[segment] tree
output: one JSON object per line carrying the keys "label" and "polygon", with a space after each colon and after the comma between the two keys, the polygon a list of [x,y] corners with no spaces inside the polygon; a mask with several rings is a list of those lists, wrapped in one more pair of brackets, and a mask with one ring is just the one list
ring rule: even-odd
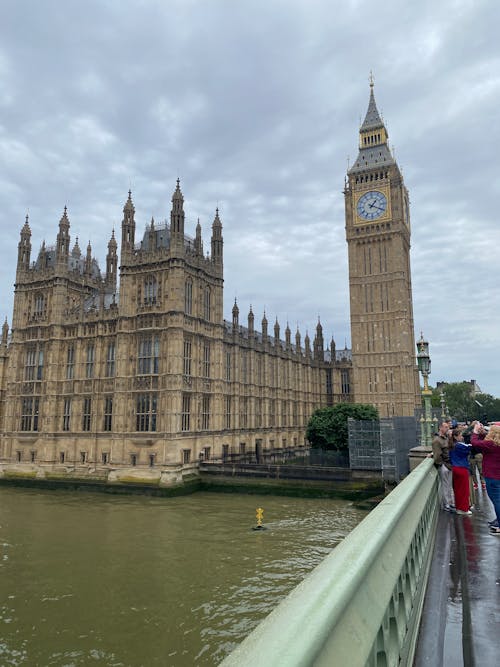
{"label": "tree", "polygon": [[500,399],[488,394],[478,394],[473,397],[474,409],[473,418],[478,419],[483,422],[500,420]]}
{"label": "tree", "polygon": [[474,399],[470,384],[463,382],[447,383],[444,388],[444,393],[446,404],[448,408],[449,415],[460,421],[468,421],[474,418],[476,413]]}
{"label": "tree", "polygon": [[[492,421],[500,419],[500,399],[494,397],[488,394],[474,394],[469,383],[465,382],[459,382],[455,383],[448,383],[442,388],[447,408],[448,413],[451,417],[461,421],[470,421],[476,419],[483,421]],[[433,390],[433,396],[441,394],[437,390]]]}
{"label": "tree", "polygon": [[366,404],[344,403],[340,403],[335,406],[317,409],[310,418],[306,428],[306,436],[311,445],[315,448],[335,450],[339,451],[348,449],[348,434],[347,421],[349,417],[358,420],[379,420],[378,410],[373,406]]}
{"label": "tree", "polygon": [[434,409],[441,406],[441,391],[436,388],[428,387],[433,390],[432,391],[431,401],[431,405]]}

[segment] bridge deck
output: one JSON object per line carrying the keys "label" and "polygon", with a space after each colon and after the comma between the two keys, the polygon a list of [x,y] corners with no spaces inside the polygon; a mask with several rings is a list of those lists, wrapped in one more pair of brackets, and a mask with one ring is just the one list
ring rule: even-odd
{"label": "bridge deck", "polygon": [[414,665],[416,667],[432,666],[432,667],[465,665],[469,667],[500,664],[500,646],[498,642],[498,630],[500,622],[500,537],[489,534],[487,522],[495,516],[485,490],[476,492],[475,508],[472,516],[459,516],[441,511],[438,521],[436,541],[428,586],[424,606],[422,622]]}

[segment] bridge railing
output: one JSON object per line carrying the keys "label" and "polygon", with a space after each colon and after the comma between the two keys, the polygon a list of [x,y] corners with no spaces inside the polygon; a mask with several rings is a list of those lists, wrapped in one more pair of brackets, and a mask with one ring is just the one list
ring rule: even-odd
{"label": "bridge railing", "polygon": [[434,540],[438,509],[437,475],[431,459],[426,459],[409,475],[334,549],[222,663],[223,667],[296,667],[338,665],[381,667],[412,664]]}

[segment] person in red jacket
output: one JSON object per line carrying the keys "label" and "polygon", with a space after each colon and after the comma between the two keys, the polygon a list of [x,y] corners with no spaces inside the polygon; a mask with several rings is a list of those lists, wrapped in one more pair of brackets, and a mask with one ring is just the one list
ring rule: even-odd
{"label": "person in red jacket", "polygon": [[488,433],[480,422],[476,422],[473,429],[473,433],[471,437],[471,444],[474,450],[479,451],[483,454],[483,474],[486,484],[486,489],[489,497],[494,507],[497,521],[490,524],[490,532],[496,535],[500,535],[500,434],[500,425],[496,424],[492,425]]}

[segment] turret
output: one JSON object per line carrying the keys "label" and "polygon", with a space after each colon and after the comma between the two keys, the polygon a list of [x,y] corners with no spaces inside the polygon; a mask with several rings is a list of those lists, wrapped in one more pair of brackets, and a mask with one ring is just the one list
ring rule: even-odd
{"label": "turret", "polygon": [[316,329],[316,335],[314,341],[314,359],[318,361],[324,361],[324,342],[322,328],[322,326],[318,318],[318,323]]}
{"label": "turret", "polygon": [[330,355],[332,364],[334,364],[336,361],[336,345],[333,336],[332,337],[330,344]]}
{"label": "turret", "polygon": [[85,266],[84,273],[89,277],[91,276],[92,272],[92,250],[90,242],[90,240],[87,247],[85,262]]}
{"label": "turret", "polygon": [[155,250],[156,246],[156,241],[155,234],[156,236],[154,217],[152,217],[148,231],[148,235],[147,248],[149,252],[151,252]]}
{"label": "turret", "polygon": [[7,318],[6,318],[2,327],[2,347],[7,347],[9,326],[8,325]]}
{"label": "turret", "polygon": [[264,313],[263,318],[261,323],[262,335],[262,341],[264,344],[267,343],[268,339],[268,321],[266,317],[265,310]]}
{"label": "turret", "polygon": [[197,255],[199,255],[203,256],[203,246],[201,234],[201,227],[200,222],[198,217],[198,219],[196,227],[196,232],[194,244],[195,251]]}
{"label": "turret", "polygon": [[275,346],[279,346],[280,344],[280,326],[277,317],[274,326],[274,342]]}
{"label": "turret", "polygon": [[250,306],[250,309],[248,315],[248,329],[249,335],[253,336],[254,332],[254,315],[252,310],[252,306]]}
{"label": "turret", "polygon": [[47,252],[45,242],[45,240],[43,240],[38,254],[37,262],[36,262],[38,266],[42,269],[46,268],[48,259],[47,258]]}
{"label": "turret", "polygon": [[212,262],[222,265],[223,261],[223,248],[222,225],[219,216],[219,211],[217,207],[215,217],[212,226],[211,249],[211,256]]}
{"label": "turret", "polygon": [[26,215],[25,222],[21,230],[20,239],[18,246],[18,254],[17,271],[27,271],[30,265],[31,247],[31,231],[28,220],[29,220],[28,215]]}
{"label": "turret", "polygon": [[295,337],[296,353],[299,354],[300,354],[301,350],[301,336],[298,327],[297,328],[297,329]]}
{"label": "turret", "polygon": [[305,351],[305,355],[307,359],[310,359],[311,355],[310,340],[307,330],[306,333],[304,341]]}
{"label": "turret", "polygon": [[121,260],[121,263],[124,263],[124,259],[133,253],[135,242],[135,209],[131,197],[131,192],[129,189],[128,198],[124,206],[123,211],[124,216],[122,222]]}
{"label": "turret", "polygon": [[114,229],[112,235],[108,244],[108,252],[106,258],[106,275],[105,279],[106,285],[116,288],[117,280],[117,265],[118,261],[117,254],[117,243],[114,234]]}
{"label": "turret", "polygon": [[170,220],[170,250],[175,254],[182,254],[184,251],[184,230],[185,216],[183,208],[184,199],[180,187],[180,180],[177,178],[177,185],[172,197],[172,206]]}
{"label": "turret", "polygon": [[232,317],[233,333],[237,333],[239,328],[239,307],[238,309],[236,298],[232,310]]}
{"label": "turret", "polygon": [[81,251],[79,246],[78,237],[77,237],[75,241],[75,243],[71,252],[71,256],[76,259],[79,259],[81,256]]}
{"label": "turret", "polygon": [[290,349],[291,347],[291,331],[288,322],[285,330],[285,337],[286,349]]}
{"label": "turret", "polygon": [[69,231],[70,225],[67,213],[67,208],[65,205],[64,211],[59,223],[59,232],[57,236],[56,247],[56,262],[67,269],[68,263],[70,239]]}

